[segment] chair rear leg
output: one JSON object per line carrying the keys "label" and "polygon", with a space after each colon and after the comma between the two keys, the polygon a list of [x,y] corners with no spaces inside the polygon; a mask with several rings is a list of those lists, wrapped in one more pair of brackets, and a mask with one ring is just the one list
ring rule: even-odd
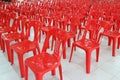
{"label": "chair rear leg", "polygon": [[117,39],[115,37],[113,40],[112,52],[112,56],[115,56],[116,54],[116,45]]}
{"label": "chair rear leg", "polygon": [[37,52],[35,48],[33,51],[34,56],[37,55]]}
{"label": "chair rear leg", "polygon": [[74,44],[73,43],[71,52],[69,62],[71,62],[73,53],[74,48]]}
{"label": "chair rear leg", "polygon": [[64,40],[62,43],[62,46],[63,58],[66,59],[66,42]]}
{"label": "chair rear leg", "polygon": [[112,41],[112,39],[110,38],[108,38],[108,46],[110,46]]}
{"label": "chair rear leg", "polygon": [[53,76],[56,75],[56,70],[54,70],[56,69],[52,70],[52,74]]}
{"label": "chair rear leg", "polygon": [[68,39],[67,44],[68,42],[68,47],[70,47],[70,39]]}
{"label": "chair rear leg", "polygon": [[117,47],[119,50],[120,46],[120,38],[118,38],[118,43]]}
{"label": "chair rear leg", "polygon": [[96,62],[98,62],[99,58],[99,48],[97,48],[96,51]]}
{"label": "chair rear leg", "polygon": [[25,80],[28,80],[28,67],[29,66],[25,65]]}
{"label": "chair rear leg", "polygon": [[11,64],[14,64],[14,56],[13,49],[11,49]]}
{"label": "chair rear leg", "polygon": [[62,71],[62,67],[60,63],[59,70],[60,80],[63,80]]}

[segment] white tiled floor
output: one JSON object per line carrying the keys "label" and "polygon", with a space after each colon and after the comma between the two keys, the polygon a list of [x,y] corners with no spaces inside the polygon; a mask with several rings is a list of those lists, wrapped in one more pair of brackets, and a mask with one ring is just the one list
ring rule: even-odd
{"label": "white tiled floor", "polygon": [[[67,59],[62,59],[63,76],[63,80],[120,80],[120,50],[117,49],[117,52],[116,57],[112,57],[111,54],[111,47],[109,46],[107,46],[107,38],[105,38],[102,40],[100,52],[99,62],[96,62],[95,59],[95,51],[93,51],[91,61],[91,72],[90,74],[86,74],[85,69],[85,52],[82,50],[78,48],[76,50],[73,55],[72,61],[71,63],[67,62],[69,61],[70,52],[71,48],[67,48]],[[0,51],[0,80],[24,80],[24,79],[20,77],[18,61],[17,56],[15,56],[15,63],[16,64],[12,65],[7,61],[7,58],[6,53],[2,53],[2,51]],[[48,73],[44,76],[44,80],[59,80],[58,68],[57,71],[57,75],[55,76],[51,76],[50,72]],[[32,71],[29,70],[29,80],[35,80],[34,75],[32,72]]]}

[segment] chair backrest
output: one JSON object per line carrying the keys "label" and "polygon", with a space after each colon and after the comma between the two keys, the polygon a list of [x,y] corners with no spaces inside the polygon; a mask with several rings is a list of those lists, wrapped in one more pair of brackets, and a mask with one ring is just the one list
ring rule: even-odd
{"label": "chair backrest", "polygon": [[90,34],[89,33],[89,38],[87,38],[93,41],[98,42],[99,40],[99,36],[101,28],[101,27],[98,23],[96,19],[92,19],[90,20],[89,20],[85,28],[85,30],[83,34],[82,39],[85,40],[87,36],[88,31]]}
{"label": "chair backrest", "polygon": [[27,28],[28,25],[30,20],[25,16],[21,16],[21,20],[20,18],[21,22],[21,27],[22,25],[21,29],[22,27],[21,31],[22,29],[21,34],[24,36],[26,36]]}
{"label": "chair backrest", "polygon": [[53,55],[59,58],[61,58],[60,50],[61,42],[61,41],[58,37],[55,43]]}
{"label": "chair backrest", "polygon": [[19,33],[24,34],[24,32],[26,28],[27,21],[27,17],[23,15],[22,15],[18,17],[18,28],[17,29]]}
{"label": "chair backrest", "polygon": [[79,27],[80,25],[80,19],[78,15],[75,14],[71,16],[70,21],[71,22],[70,27],[70,32],[75,33],[76,33],[78,25]]}
{"label": "chair backrest", "polygon": [[120,15],[118,14],[114,14],[113,16],[112,14],[114,26],[114,30],[119,32],[120,28]]}
{"label": "chair backrest", "polygon": [[[14,21],[16,18],[16,13],[14,12],[9,12],[11,13],[7,13],[9,18],[5,18],[9,20],[8,21],[7,24],[8,22],[8,27],[10,27],[12,26]],[[11,26],[9,26],[9,25],[10,25]]]}
{"label": "chair backrest", "polygon": [[93,10],[92,12],[91,10],[89,16],[93,18],[94,19],[99,19],[100,16],[98,11]]}
{"label": "chair backrest", "polygon": [[46,38],[45,38],[42,50],[42,52],[46,52],[47,48],[49,48],[49,42],[51,35],[50,34],[46,35]]}
{"label": "chair backrest", "polygon": [[[60,58],[61,57],[60,50],[61,41],[59,37],[60,36],[58,36],[55,42],[54,48],[53,55],[55,55],[55,56]],[[46,52],[48,47],[49,47],[49,42],[51,35],[46,35],[46,37],[43,45],[42,52]]]}
{"label": "chair backrest", "polygon": [[110,21],[100,21],[99,23],[102,28],[103,26],[104,32],[111,31],[111,30],[113,26]]}
{"label": "chair backrest", "polygon": [[3,11],[0,11],[0,22],[3,23],[4,15]]}
{"label": "chair backrest", "polygon": [[11,27],[9,28],[11,28],[11,32],[17,32],[17,28],[19,28],[19,21],[17,17],[16,18],[15,17]]}
{"label": "chair backrest", "polygon": [[10,27],[10,21],[11,19],[9,14],[8,13],[4,13],[4,21],[3,19],[4,26],[2,27]]}
{"label": "chair backrest", "polygon": [[[41,26],[41,22],[40,22],[36,20],[32,20],[28,22],[30,23],[27,24],[26,35],[26,39],[29,39],[32,35],[33,39],[32,41],[34,42],[37,42],[38,44],[39,40],[39,34],[40,30],[39,32]],[[33,32],[31,34],[31,29]],[[34,37],[33,35],[34,33]]]}

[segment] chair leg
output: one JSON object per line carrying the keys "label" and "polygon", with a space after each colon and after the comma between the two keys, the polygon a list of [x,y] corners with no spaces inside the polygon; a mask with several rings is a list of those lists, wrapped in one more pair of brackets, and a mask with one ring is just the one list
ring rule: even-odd
{"label": "chair leg", "polygon": [[13,49],[11,49],[11,64],[14,64],[14,56]]}
{"label": "chair leg", "polygon": [[79,31],[77,39],[78,41],[79,39],[82,34],[82,32],[80,28]]}
{"label": "chair leg", "polygon": [[38,53],[40,53],[40,47],[39,46],[37,47]]}
{"label": "chair leg", "polygon": [[108,46],[110,46],[112,41],[112,39],[110,38],[108,38]]}
{"label": "chair leg", "polygon": [[51,50],[53,50],[54,41],[56,40],[54,36],[52,36],[52,41],[51,46]]}
{"label": "chair leg", "polygon": [[39,75],[35,74],[35,76],[36,80],[43,80],[43,75],[41,75],[37,74]]}
{"label": "chair leg", "polygon": [[19,64],[20,68],[21,77],[22,77],[26,76],[24,74],[25,68],[23,60],[23,55],[18,55]]}
{"label": "chair leg", "polygon": [[[69,38],[67,42],[68,42],[68,47],[72,46],[71,45],[71,42]],[[76,41],[76,37],[73,37],[73,41],[75,42]]]}
{"label": "chair leg", "polygon": [[66,42],[64,40],[62,43],[62,48],[63,54],[63,58],[66,59]]}
{"label": "chair leg", "polygon": [[69,38],[67,42],[68,42],[68,47],[70,47],[70,43],[71,45],[70,40]]}
{"label": "chair leg", "polygon": [[53,76],[57,74],[56,73],[55,68],[53,71],[52,69],[52,74]]}
{"label": "chair leg", "polygon": [[112,52],[112,56],[115,56],[116,54],[116,45],[117,39],[115,38],[114,37],[113,42]]}
{"label": "chair leg", "polygon": [[40,30],[39,37],[39,42],[41,42],[41,32]]}
{"label": "chair leg", "polygon": [[73,39],[74,43],[76,41],[76,37],[74,37]]}
{"label": "chair leg", "polygon": [[25,80],[28,80],[28,66],[25,66]]}
{"label": "chair leg", "polygon": [[91,59],[91,51],[86,51],[86,73],[90,73],[90,69]]}
{"label": "chair leg", "polygon": [[71,62],[73,53],[74,48],[74,44],[73,43],[71,52],[69,62]]}
{"label": "chair leg", "polygon": [[37,55],[36,49],[34,50],[33,51],[34,56]]}
{"label": "chair leg", "polygon": [[62,71],[62,67],[60,63],[59,69],[60,79],[61,80],[63,80]]}
{"label": "chair leg", "polygon": [[1,48],[3,51],[4,53],[5,51],[5,47],[4,40],[2,39],[0,39],[1,44]]}
{"label": "chair leg", "polygon": [[118,43],[117,47],[119,50],[120,46],[120,38],[118,38]]}
{"label": "chair leg", "polygon": [[98,62],[99,58],[99,48],[97,48],[96,51],[96,62]]}
{"label": "chair leg", "polygon": [[8,61],[11,61],[11,53],[10,46],[10,42],[8,41],[6,41],[6,48],[8,56]]}

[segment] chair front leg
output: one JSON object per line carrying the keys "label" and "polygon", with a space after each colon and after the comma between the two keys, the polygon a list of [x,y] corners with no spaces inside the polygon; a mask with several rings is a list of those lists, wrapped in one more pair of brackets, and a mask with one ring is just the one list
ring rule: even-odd
{"label": "chair front leg", "polygon": [[43,75],[39,74],[35,74],[35,76],[36,80],[43,80]]}
{"label": "chair front leg", "polygon": [[10,42],[9,41],[5,41],[6,43],[6,48],[8,56],[8,61],[12,62],[11,61],[11,55]]}
{"label": "chair front leg", "polygon": [[28,80],[28,67],[29,66],[25,65],[25,80]]}
{"label": "chair front leg", "polygon": [[[0,46],[1,44],[1,51],[2,49],[4,53],[5,51],[5,47],[4,40],[1,38],[0,39],[0,44],[1,42]],[[1,33],[0,35],[1,36]]]}
{"label": "chair front leg", "polygon": [[87,50],[89,51],[86,51],[86,73],[90,73],[90,69],[91,61],[91,51]]}
{"label": "chair front leg", "polygon": [[19,64],[20,68],[21,77],[24,77],[25,76],[24,71],[25,73],[25,68],[23,59],[23,55],[18,55]]}
{"label": "chair front leg", "polygon": [[117,39],[115,37],[113,40],[112,52],[112,56],[115,56],[116,54],[116,47]]}

